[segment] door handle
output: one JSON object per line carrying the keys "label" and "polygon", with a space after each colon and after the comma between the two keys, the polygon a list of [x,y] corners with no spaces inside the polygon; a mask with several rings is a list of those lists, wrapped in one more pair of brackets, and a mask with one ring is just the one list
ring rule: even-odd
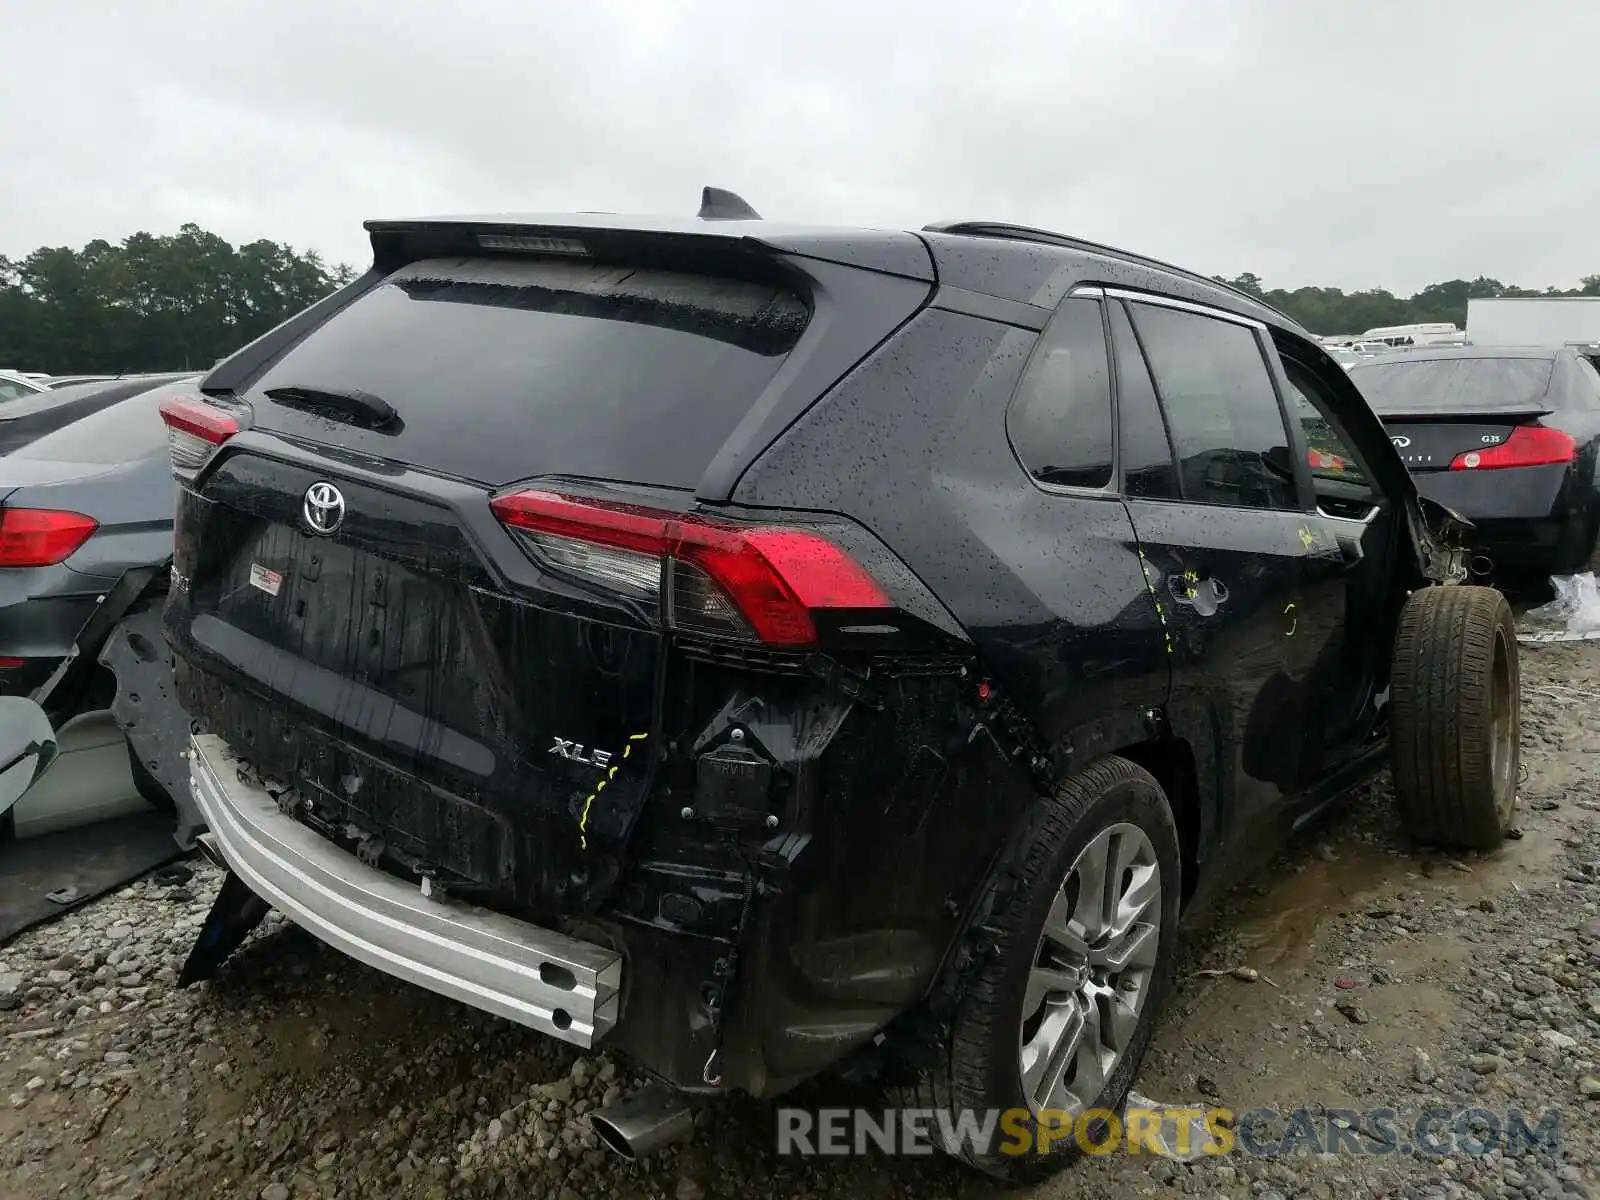
{"label": "door handle", "polygon": [[1175,602],[1193,607],[1202,616],[1213,615],[1228,598],[1229,590],[1221,580],[1208,575],[1202,576],[1192,571],[1168,576],[1168,590]]}

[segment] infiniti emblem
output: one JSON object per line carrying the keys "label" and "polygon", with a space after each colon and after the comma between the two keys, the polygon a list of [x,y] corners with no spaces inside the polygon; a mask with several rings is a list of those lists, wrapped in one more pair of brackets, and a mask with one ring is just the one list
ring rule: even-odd
{"label": "infiniti emblem", "polygon": [[1392,437],[1393,444],[1398,448],[1404,449],[1411,445],[1411,438],[1403,436]]}
{"label": "infiniti emblem", "polygon": [[344,496],[336,486],[329,482],[319,481],[309,487],[304,497],[303,514],[306,524],[312,533],[323,535],[331,535],[339,529],[345,517],[346,505]]}

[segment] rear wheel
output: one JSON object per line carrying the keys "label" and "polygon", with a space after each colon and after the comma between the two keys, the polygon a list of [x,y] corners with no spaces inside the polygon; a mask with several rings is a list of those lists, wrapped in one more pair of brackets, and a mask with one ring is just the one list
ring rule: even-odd
{"label": "rear wheel", "polygon": [[1440,586],[1421,589],[1409,598],[1401,614],[1393,658],[1391,751],[1395,792],[1400,814],[1412,839],[1425,844],[1484,850],[1499,846],[1511,824],[1520,765],[1520,710],[1519,665],[1513,613],[1503,595],[1494,589],[1468,586]]}
{"label": "rear wheel", "polygon": [[[965,989],[952,1022],[947,1069],[917,1103],[960,1111],[1029,1113],[1024,1122],[1032,1137],[1037,1123],[1059,1127],[1042,1153],[1035,1139],[1019,1154],[1014,1138],[1008,1145],[1000,1125],[991,1146],[952,1145],[945,1148],[990,1175],[1019,1183],[1058,1171],[1083,1152],[1071,1128],[1085,1112],[1120,1107],[1145,1052],[1170,978],[1180,895],[1178,836],[1162,787],[1145,770],[1124,759],[1109,756],[1064,782],[1053,797],[1038,804],[992,882],[997,897],[986,925],[995,950]],[[1085,1125],[1089,1137],[1098,1145],[1107,1135]]]}

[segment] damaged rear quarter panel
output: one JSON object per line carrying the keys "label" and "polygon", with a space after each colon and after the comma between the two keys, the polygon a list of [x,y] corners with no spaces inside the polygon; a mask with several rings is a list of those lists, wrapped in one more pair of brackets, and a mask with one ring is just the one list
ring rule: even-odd
{"label": "damaged rear quarter panel", "polygon": [[[947,608],[970,639],[973,674],[889,680],[883,710],[853,709],[799,800],[815,815],[814,844],[794,867],[790,898],[761,933],[762,969],[750,973],[749,1018],[773,1087],[832,1061],[926,994],[947,958],[1004,838],[1053,777],[1152,734],[1148,720],[1167,700],[1170,676],[1161,621],[1146,581],[1127,511],[1115,496],[1060,496],[1041,491],[1021,469],[1006,439],[1004,413],[1035,339],[1033,332],[953,312],[926,310],[846,379],[746,472],[734,499],[747,510],[802,509],[843,514],[873,531]],[[1018,714],[1011,732],[983,720],[973,708],[976,683],[991,678]]]}

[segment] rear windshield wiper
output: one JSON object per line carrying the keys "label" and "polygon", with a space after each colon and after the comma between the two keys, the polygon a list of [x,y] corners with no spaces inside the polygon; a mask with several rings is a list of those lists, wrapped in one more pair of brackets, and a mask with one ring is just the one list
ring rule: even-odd
{"label": "rear windshield wiper", "polygon": [[271,399],[283,405],[355,420],[374,429],[383,429],[398,422],[398,414],[390,404],[376,395],[355,389],[342,389],[295,385],[287,385],[267,389],[264,394]]}

